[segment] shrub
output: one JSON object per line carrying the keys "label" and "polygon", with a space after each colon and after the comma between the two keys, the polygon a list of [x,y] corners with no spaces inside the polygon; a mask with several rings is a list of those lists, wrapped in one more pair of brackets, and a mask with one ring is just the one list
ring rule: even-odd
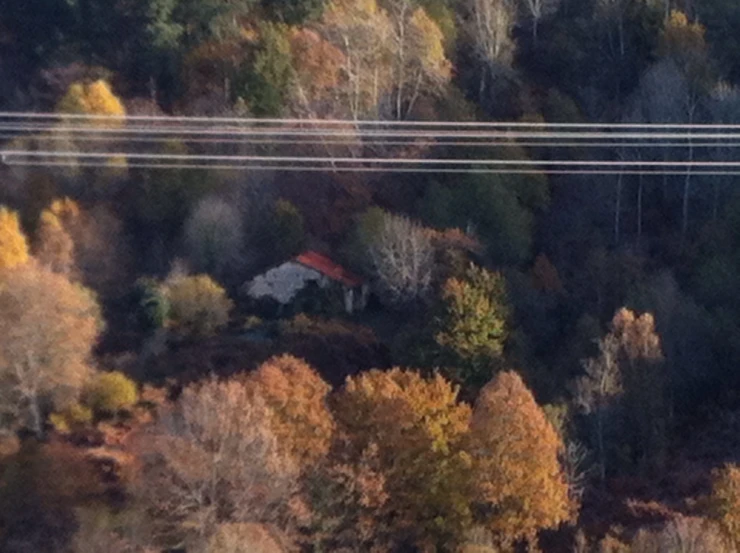
{"label": "shrub", "polygon": [[160,285],[153,279],[142,278],[137,281],[132,292],[132,306],[136,314],[136,323],[139,329],[146,333],[150,333],[165,326],[169,314],[170,308],[169,302]]}
{"label": "shrub", "polygon": [[121,372],[108,372],[97,375],[89,387],[86,393],[86,403],[98,414],[114,414],[123,410],[130,409],[138,400],[138,392],[136,383]]}
{"label": "shrub", "polygon": [[164,286],[165,295],[169,302],[170,306],[168,325],[183,335],[203,337],[211,336],[220,328],[227,324],[232,303],[227,296],[225,290],[207,275],[196,275],[198,276],[177,277],[166,282]]}
{"label": "shrub", "polygon": [[93,414],[90,408],[77,402],[75,402],[66,407],[63,411],[56,413],[52,413],[49,417],[49,421],[57,432],[63,433],[67,433],[86,425],[92,422]]}

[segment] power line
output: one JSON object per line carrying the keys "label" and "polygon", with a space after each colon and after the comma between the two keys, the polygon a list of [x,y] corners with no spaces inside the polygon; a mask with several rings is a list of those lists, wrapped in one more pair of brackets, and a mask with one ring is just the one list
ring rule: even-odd
{"label": "power line", "polygon": [[[489,142],[481,141],[463,141],[408,140],[404,141],[366,140],[356,137],[352,139],[339,140],[335,139],[322,140],[320,144],[312,141],[296,139],[214,138],[178,138],[177,140],[184,143],[203,144],[271,145],[354,146],[414,146],[443,147],[517,147],[540,148],[642,148],[647,146],[654,148],[686,148],[688,144],[677,142],[648,143],[640,142],[533,142],[511,141],[504,142],[494,141]],[[106,142],[155,143],[164,144],[171,143],[173,139],[165,137],[127,136],[123,137],[75,136],[73,140],[84,142]],[[69,141],[69,137],[61,135],[38,135],[0,134],[0,140],[11,140],[17,138],[32,138],[36,140]],[[729,148],[740,147],[740,135],[737,141],[691,143],[692,148]]]}
{"label": "power line", "polygon": [[[78,162],[72,161],[26,161],[10,160],[6,164],[12,166],[45,167],[69,167],[76,168],[83,167],[117,169],[132,169],[136,168],[151,169],[216,170],[242,170],[288,172],[330,172],[386,173],[441,174],[481,174],[566,175],[665,175],[684,176],[688,173],[684,170],[656,170],[648,171],[608,169],[562,170],[545,168],[539,169],[527,169],[467,168],[433,168],[423,167],[419,168],[401,167],[346,167],[314,166],[268,165],[233,164],[135,163]],[[740,169],[733,171],[704,170],[691,172],[691,176],[740,176]]]}
{"label": "power line", "polygon": [[740,161],[666,161],[644,160],[544,160],[433,158],[391,158],[373,157],[291,156],[227,155],[151,153],[111,152],[47,151],[21,150],[0,150],[0,155],[5,160],[11,157],[24,156],[34,158],[90,158],[94,159],[127,158],[141,160],[152,160],[185,161],[189,160],[210,161],[285,163],[379,164],[402,165],[463,165],[467,166],[484,165],[497,165],[545,166],[556,165],[570,167],[584,166],[627,167],[740,167]]}
{"label": "power line", "polygon": [[195,116],[166,116],[126,115],[71,114],[27,112],[0,112],[0,118],[15,119],[46,120],[50,119],[59,120],[131,121],[213,123],[231,123],[245,125],[278,125],[282,124],[323,125],[411,127],[499,128],[505,127],[518,128],[629,128],[662,129],[733,129],[740,130],[740,124],[646,123],[567,123],[545,122],[492,122],[470,121],[446,121],[442,120],[424,121],[371,120],[276,118],[215,117]]}

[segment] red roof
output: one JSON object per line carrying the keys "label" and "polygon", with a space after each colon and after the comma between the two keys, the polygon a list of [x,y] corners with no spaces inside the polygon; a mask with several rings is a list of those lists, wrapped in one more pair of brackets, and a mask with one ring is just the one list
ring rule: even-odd
{"label": "red roof", "polygon": [[357,276],[346,270],[341,266],[335,263],[329,257],[314,251],[306,251],[298,256],[295,261],[307,267],[317,271],[331,279],[339,282],[349,287],[356,287],[362,285],[362,280]]}

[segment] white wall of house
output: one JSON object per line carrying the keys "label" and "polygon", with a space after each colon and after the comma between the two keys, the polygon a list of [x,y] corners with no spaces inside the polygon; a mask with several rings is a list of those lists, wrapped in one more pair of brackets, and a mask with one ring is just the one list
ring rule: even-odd
{"label": "white wall of house", "polygon": [[287,304],[291,302],[299,291],[305,287],[309,282],[315,282],[322,288],[326,287],[332,282],[327,277],[315,270],[293,261],[289,261],[277,267],[272,268],[265,273],[254,278],[247,287],[247,292],[250,297],[257,298],[270,297],[282,304]]}

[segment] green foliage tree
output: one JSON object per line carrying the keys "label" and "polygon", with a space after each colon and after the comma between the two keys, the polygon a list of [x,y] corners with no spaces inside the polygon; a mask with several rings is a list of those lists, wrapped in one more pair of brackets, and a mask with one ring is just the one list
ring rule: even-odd
{"label": "green foliage tree", "polygon": [[236,87],[236,95],[245,99],[251,112],[257,116],[278,117],[283,113],[292,85],[295,73],[292,63],[292,56],[289,35],[289,28],[285,24],[265,23],[259,27],[259,41],[253,62],[237,80]]}
{"label": "green foliage tree", "polygon": [[308,20],[315,20],[320,17],[328,0],[261,0],[261,4],[262,8],[271,19],[290,25],[297,25],[302,24]]}
{"label": "green foliage tree", "polygon": [[[547,204],[549,195],[546,178],[540,176],[494,175],[470,175],[459,178],[464,182],[432,185],[421,203],[422,218],[434,227],[471,229],[479,237],[493,260],[501,264],[514,264],[524,261],[531,254],[533,214]],[[512,155],[507,151],[506,156]]]}
{"label": "green foliage tree", "polygon": [[276,261],[280,261],[298,254],[304,248],[306,240],[303,216],[295,205],[288,200],[278,199],[273,208],[273,214],[266,236],[269,241],[270,247]]}
{"label": "green foliage tree", "polygon": [[501,359],[507,334],[508,309],[506,295],[506,285],[503,276],[475,266],[471,264],[463,278],[451,278],[443,285],[440,312],[436,324],[437,330],[433,338],[440,349],[440,356],[446,366],[455,367],[459,373],[454,375],[456,379],[468,385],[480,386],[490,378],[493,370]]}
{"label": "green foliage tree", "polygon": [[159,329],[164,327],[169,317],[170,305],[169,301],[160,284],[154,279],[143,278],[136,281],[131,294],[131,303],[132,309],[135,313],[136,322],[139,329],[146,333],[151,333]]}
{"label": "green foliage tree", "polygon": [[207,275],[198,275],[194,276],[177,276],[164,282],[164,293],[170,306],[167,324],[178,333],[186,336],[197,337],[208,337],[227,324],[229,319],[229,314],[233,305],[223,288]]}

